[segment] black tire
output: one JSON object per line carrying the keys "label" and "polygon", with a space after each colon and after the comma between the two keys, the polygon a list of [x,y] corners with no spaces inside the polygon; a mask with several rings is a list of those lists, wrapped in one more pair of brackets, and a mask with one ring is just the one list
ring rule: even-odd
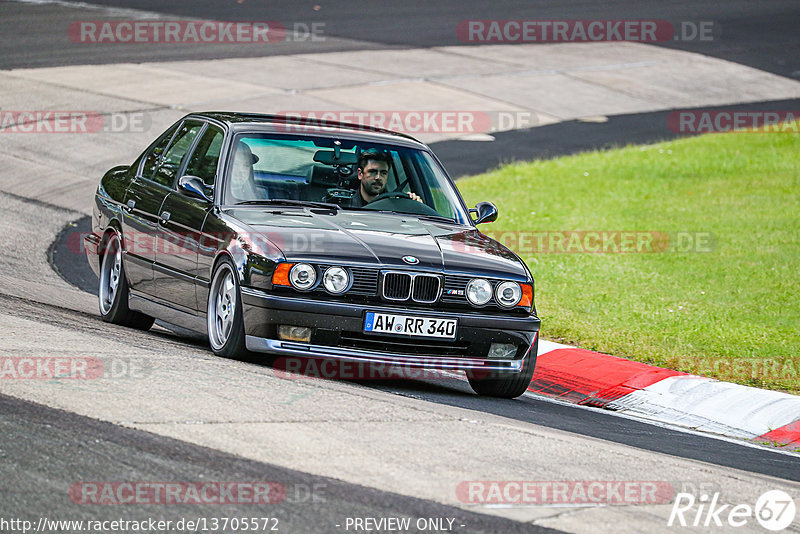
{"label": "black tire", "polygon": [[231,262],[227,258],[220,261],[215,268],[212,276],[207,303],[207,330],[209,343],[214,354],[222,357],[236,359],[246,359],[248,355],[245,344],[245,337],[241,299],[241,294],[236,270]]}
{"label": "black tire", "polygon": [[478,395],[512,399],[520,396],[526,391],[532,380],[538,351],[538,334],[537,340],[525,358],[522,371],[518,373],[488,373],[481,376],[477,373],[467,372],[467,377],[471,387]]}
{"label": "black tire", "polygon": [[115,232],[105,240],[100,267],[100,274],[98,292],[98,300],[100,312],[103,321],[142,330],[148,330],[153,324],[154,318],[129,308],[129,290],[122,258],[120,236]]}

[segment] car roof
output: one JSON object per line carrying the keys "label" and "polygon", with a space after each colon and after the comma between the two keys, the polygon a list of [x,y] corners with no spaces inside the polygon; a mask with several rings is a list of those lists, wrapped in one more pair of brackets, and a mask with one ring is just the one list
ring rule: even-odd
{"label": "car roof", "polygon": [[332,135],[343,134],[350,138],[367,141],[400,144],[416,148],[427,149],[425,144],[411,136],[385,129],[371,126],[330,120],[269,114],[222,112],[203,112],[191,113],[187,117],[206,117],[226,124],[236,131],[258,131],[280,133],[291,133],[303,135]]}

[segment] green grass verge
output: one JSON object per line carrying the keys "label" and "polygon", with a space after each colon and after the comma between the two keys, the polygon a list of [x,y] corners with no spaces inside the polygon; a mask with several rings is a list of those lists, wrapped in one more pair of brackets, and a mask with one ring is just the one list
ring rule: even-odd
{"label": "green grass verge", "polygon": [[[634,146],[543,161],[511,164],[483,175],[461,179],[457,183],[469,206],[486,199],[499,206],[499,221],[481,226],[481,230],[511,246],[528,263],[536,282],[536,305],[543,322],[543,337],[668,368],[745,384],[800,393],[800,134],[731,133],[708,135],[645,146]],[[633,240],[634,253],[590,253],[603,236],[572,232],[644,232]]]}

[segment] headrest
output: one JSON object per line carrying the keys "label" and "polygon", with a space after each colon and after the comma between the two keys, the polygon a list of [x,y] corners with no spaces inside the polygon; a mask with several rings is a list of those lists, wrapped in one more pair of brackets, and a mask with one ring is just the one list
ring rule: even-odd
{"label": "headrest", "polygon": [[258,162],[260,158],[256,155],[252,153],[250,146],[245,143],[240,141],[237,147],[237,152],[241,151],[249,154],[252,160],[250,164],[254,164]]}

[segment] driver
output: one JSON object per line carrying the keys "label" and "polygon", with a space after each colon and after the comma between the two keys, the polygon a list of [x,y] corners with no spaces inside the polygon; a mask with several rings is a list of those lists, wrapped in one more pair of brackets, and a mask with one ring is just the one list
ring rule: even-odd
{"label": "driver", "polygon": [[[357,174],[360,185],[358,192],[352,197],[350,207],[362,207],[371,202],[379,195],[386,192],[386,188],[389,170],[391,165],[391,159],[386,153],[374,151],[366,151],[361,153],[357,166]],[[421,197],[411,192],[407,193],[411,199],[422,202]]]}
{"label": "driver", "polygon": [[230,190],[233,196],[238,200],[251,200],[269,198],[263,194],[259,194],[256,188],[254,177],[254,164],[260,160],[252,151],[249,145],[239,140],[237,145],[234,157],[230,181]]}

